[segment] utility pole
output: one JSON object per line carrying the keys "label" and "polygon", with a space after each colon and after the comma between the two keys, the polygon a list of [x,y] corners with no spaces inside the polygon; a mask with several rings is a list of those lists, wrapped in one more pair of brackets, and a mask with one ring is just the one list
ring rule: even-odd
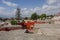
{"label": "utility pole", "polygon": [[20,14],[21,16],[20,12],[20,8],[17,8],[16,13],[16,19],[19,20],[20,20]]}

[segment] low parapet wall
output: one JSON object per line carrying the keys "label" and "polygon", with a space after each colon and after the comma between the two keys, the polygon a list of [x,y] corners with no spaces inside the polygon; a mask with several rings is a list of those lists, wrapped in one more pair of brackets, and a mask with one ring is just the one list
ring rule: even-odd
{"label": "low parapet wall", "polygon": [[0,31],[6,31],[15,30],[22,29],[22,27],[18,25],[12,25],[10,26],[5,26],[0,28]]}
{"label": "low parapet wall", "polygon": [[60,24],[60,21],[55,21],[54,23],[56,24]]}

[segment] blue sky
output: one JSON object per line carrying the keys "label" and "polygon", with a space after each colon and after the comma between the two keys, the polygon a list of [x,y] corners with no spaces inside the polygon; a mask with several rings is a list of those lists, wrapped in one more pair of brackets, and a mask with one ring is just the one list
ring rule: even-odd
{"label": "blue sky", "polygon": [[27,16],[28,17],[32,16],[30,15],[35,12],[39,15],[43,13],[46,13],[47,15],[52,14],[59,13],[60,11],[60,0],[0,0],[0,17],[14,17],[16,12],[16,8],[19,7],[21,9],[21,13],[22,15],[20,16],[25,17]]}
{"label": "blue sky", "polygon": [[[28,8],[32,7],[43,6],[41,5],[45,4],[46,0],[4,0],[7,1],[18,4],[18,6],[23,7],[27,7]],[[0,6],[5,6],[8,7],[2,3],[2,0],[0,0]]]}

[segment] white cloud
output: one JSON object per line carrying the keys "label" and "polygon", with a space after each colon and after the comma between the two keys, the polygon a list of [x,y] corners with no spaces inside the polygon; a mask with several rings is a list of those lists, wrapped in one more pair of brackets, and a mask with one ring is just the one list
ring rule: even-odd
{"label": "white cloud", "polygon": [[43,5],[42,8],[45,9],[49,6],[47,5]]}
{"label": "white cloud", "polygon": [[22,10],[27,10],[27,8],[22,8]]}
{"label": "white cloud", "polygon": [[0,17],[4,16],[5,15],[4,12],[5,8],[4,7],[0,7]]}
{"label": "white cloud", "polygon": [[5,8],[4,7],[0,7],[0,10],[4,10]]}
{"label": "white cloud", "polygon": [[41,7],[29,8],[31,9],[26,8],[26,10],[22,10],[22,15],[28,16],[26,15],[31,16],[32,13],[35,12],[38,14],[46,13],[47,15],[52,14],[54,14],[60,12],[60,4],[56,4],[58,5],[44,5]]}
{"label": "white cloud", "polygon": [[[49,15],[50,14],[54,14],[60,12],[60,6],[59,3],[56,7],[56,5],[44,5],[41,7],[29,8],[21,8],[20,12],[21,10],[21,16],[24,17],[30,17],[32,13],[36,12],[38,15],[43,14],[41,13],[45,13]],[[2,7],[0,7],[1,11],[2,10],[2,14],[1,13],[0,15],[4,14],[3,15],[10,17],[11,17],[15,16],[16,12],[16,9],[14,9],[10,11],[4,11],[1,9],[5,9]]]}
{"label": "white cloud", "polygon": [[[40,14],[45,13],[49,15],[50,14],[54,14],[60,12],[60,2],[59,4],[60,0],[48,0],[48,4],[49,5],[45,4],[41,7],[29,8],[23,8],[21,9],[21,13],[23,17],[27,16],[30,17],[32,13],[37,12],[35,13]],[[49,4],[54,4],[52,5]]]}
{"label": "white cloud", "polygon": [[49,4],[52,4],[58,1],[56,0],[47,0],[48,5]]}
{"label": "white cloud", "polygon": [[2,0],[3,3],[9,6],[14,7],[19,5],[16,4],[8,1]]}
{"label": "white cloud", "polygon": [[8,10],[10,11],[6,10],[6,8],[2,7],[0,7],[0,17],[14,17],[16,12],[16,9],[12,10]]}
{"label": "white cloud", "polygon": [[50,4],[56,4],[60,3],[60,0],[47,0],[47,3]]}
{"label": "white cloud", "polygon": [[[45,4],[41,7],[29,8],[21,8],[21,13],[22,17],[30,17],[32,13],[37,12],[35,13],[40,14],[45,13],[49,15],[50,14],[54,14],[60,12],[60,2],[59,4],[60,1],[58,0],[53,1],[55,0],[48,0],[48,4]],[[3,12],[4,8],[2,7],[0,7],[0,11],[4,14],[3,15],[10,17],[8,16],[12,17],[15,16],[16,10],[17,9],[10,10],[12,11],[6,11],[8,12],[4,11]],[[5,2],[9,3],[6,1],[5,1]],[[11,4],[10,5],[11,7]],[[54,5],[51,5],[52,4]],[[14,6],[13,5],[13,7],[14,7]]]}
{"label": "white cloud", "polygon": [[47,5],[47,7],[43,8],[43,12],[45,12],[47,14],[54,14],[60,12],[60,5]]}
{"label": "white cloud", "polygon": [[44,5],[43,4],[42,9],[46,11],[58,8],[60,6],[58,5],[59,6],[51,5]]}
{"label": "white cloud", "polygon": [[41,7],[36,7],[32,10],[35,12],[41,9],[39,8]]}
{"label": "white cloud", "polygon": [[0,15],[4,10],[5,8],[4,7],[0,7]]}

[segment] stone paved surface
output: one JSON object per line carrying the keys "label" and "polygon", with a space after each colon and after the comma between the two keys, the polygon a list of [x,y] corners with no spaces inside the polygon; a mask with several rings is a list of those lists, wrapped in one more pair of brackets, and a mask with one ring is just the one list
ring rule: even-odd
{"label": "stone paved surface", "polygon": [[34,31],[35,30],[33,34],[23,33],[26,31],[21,29],[19,30],[14,30],[6,32],[7,31],[1,31],[0,34],[0,40],[60,40],[60,24],[36,24],[35,27]]}

